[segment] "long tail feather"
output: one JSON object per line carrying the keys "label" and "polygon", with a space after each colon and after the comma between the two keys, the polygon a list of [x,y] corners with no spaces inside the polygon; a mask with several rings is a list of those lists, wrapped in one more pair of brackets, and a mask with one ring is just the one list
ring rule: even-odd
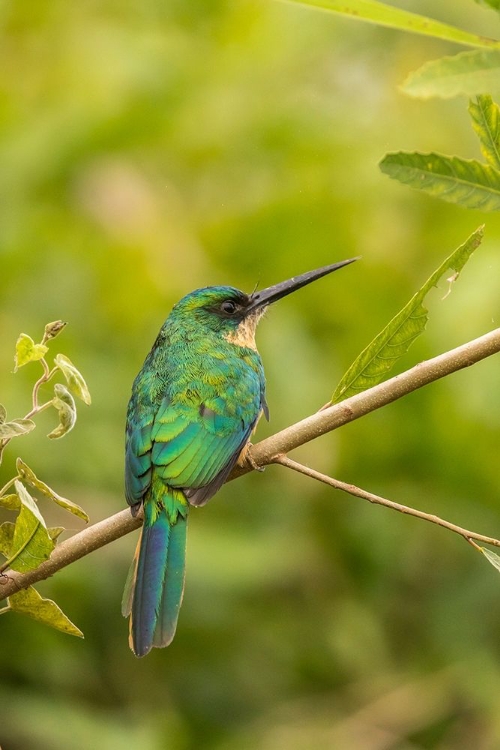
{"label": "long tail feather", "polygon": [[160,647],[168,645],[174,637],[183,592],[185,559],[186,529],[187,525],[186,518],[180,513],[168,513],[163,504],[146,501],[144,508],[144,522],[140,539],[127,581],[122,602],[122,613],[126,616],[130,615],[130,647],[137,656],[145,656],[153,646]]}

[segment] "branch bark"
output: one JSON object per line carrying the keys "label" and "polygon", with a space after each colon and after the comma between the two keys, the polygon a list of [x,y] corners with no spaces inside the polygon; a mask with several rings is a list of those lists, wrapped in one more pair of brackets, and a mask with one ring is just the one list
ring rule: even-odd
{"label": "branch bark", "polygon": [[[229,479],[234,479],[252,470],[256,466],[263,466],[277,461],[279,457],[297,447],[402,397],[428,384],[474,364],[500,351],[500,328],[463,345],[417,365],[409,370],[382,383],[312,415],[260,442],[252,447],[251,458],[243,467],[236,467]],[[111,517],[99,522],[57,545],[50,558],[35,570],[24,574],[7,570],[0,578],[0,601],[19,590],[51,576],[58,570],[103,546],[138,528],[141,524],[141,513],[134,517],[130,509],[126,509]],[[480,535],[474,537],[489,540]]]}

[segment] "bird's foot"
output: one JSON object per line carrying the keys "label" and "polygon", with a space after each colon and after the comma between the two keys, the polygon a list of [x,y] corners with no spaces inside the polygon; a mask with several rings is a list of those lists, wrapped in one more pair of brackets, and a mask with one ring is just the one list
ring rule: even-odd
{"label": "bird's foot", "polygon": [[240,455],[237,462],[237,465],[242,468],[247,468],[249,467],[259,472],[263,472],[266,468],[257,464],[252,455],[252,450],[253,446],[251,442],[248,442],[245,446]]}

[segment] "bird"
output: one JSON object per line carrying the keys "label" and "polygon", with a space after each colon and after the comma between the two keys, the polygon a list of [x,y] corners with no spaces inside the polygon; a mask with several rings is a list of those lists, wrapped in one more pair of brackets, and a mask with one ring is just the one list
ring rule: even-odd
{"label": "bird", "polygon": [[122,614],[130,619],[129,646],[137,657],[145,656],[153,648],[169,646],[174,637],[184,590],[187,520],[190,506],[203,506],[222,486],[236,464],[244,462],[252,434],[262,413],[269,420],[263,364],[255,343],[256,326],[269,306],[289,294],[357,260],[352,258],[307,272],[262,290],[247,294],[231,286],[209,286],[189,292],[174,306],[162,327],[133,384],[127,411],[125,459],[125,497],[135,514],[143,507],[143,523],[138,544],[126,582],[122,603]]}

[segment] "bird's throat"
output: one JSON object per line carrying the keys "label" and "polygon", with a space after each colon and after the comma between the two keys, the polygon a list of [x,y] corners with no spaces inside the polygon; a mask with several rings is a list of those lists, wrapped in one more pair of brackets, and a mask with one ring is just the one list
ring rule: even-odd
{"label": "bird's throat", "polygon": [[224,338],[231,343],[237,346],[257,350],[255,338],[255,333],[258,322],[264,313],[264,310],[256,310],[253,314],[249,315],[243,319],[235,330],[225,334]]}

